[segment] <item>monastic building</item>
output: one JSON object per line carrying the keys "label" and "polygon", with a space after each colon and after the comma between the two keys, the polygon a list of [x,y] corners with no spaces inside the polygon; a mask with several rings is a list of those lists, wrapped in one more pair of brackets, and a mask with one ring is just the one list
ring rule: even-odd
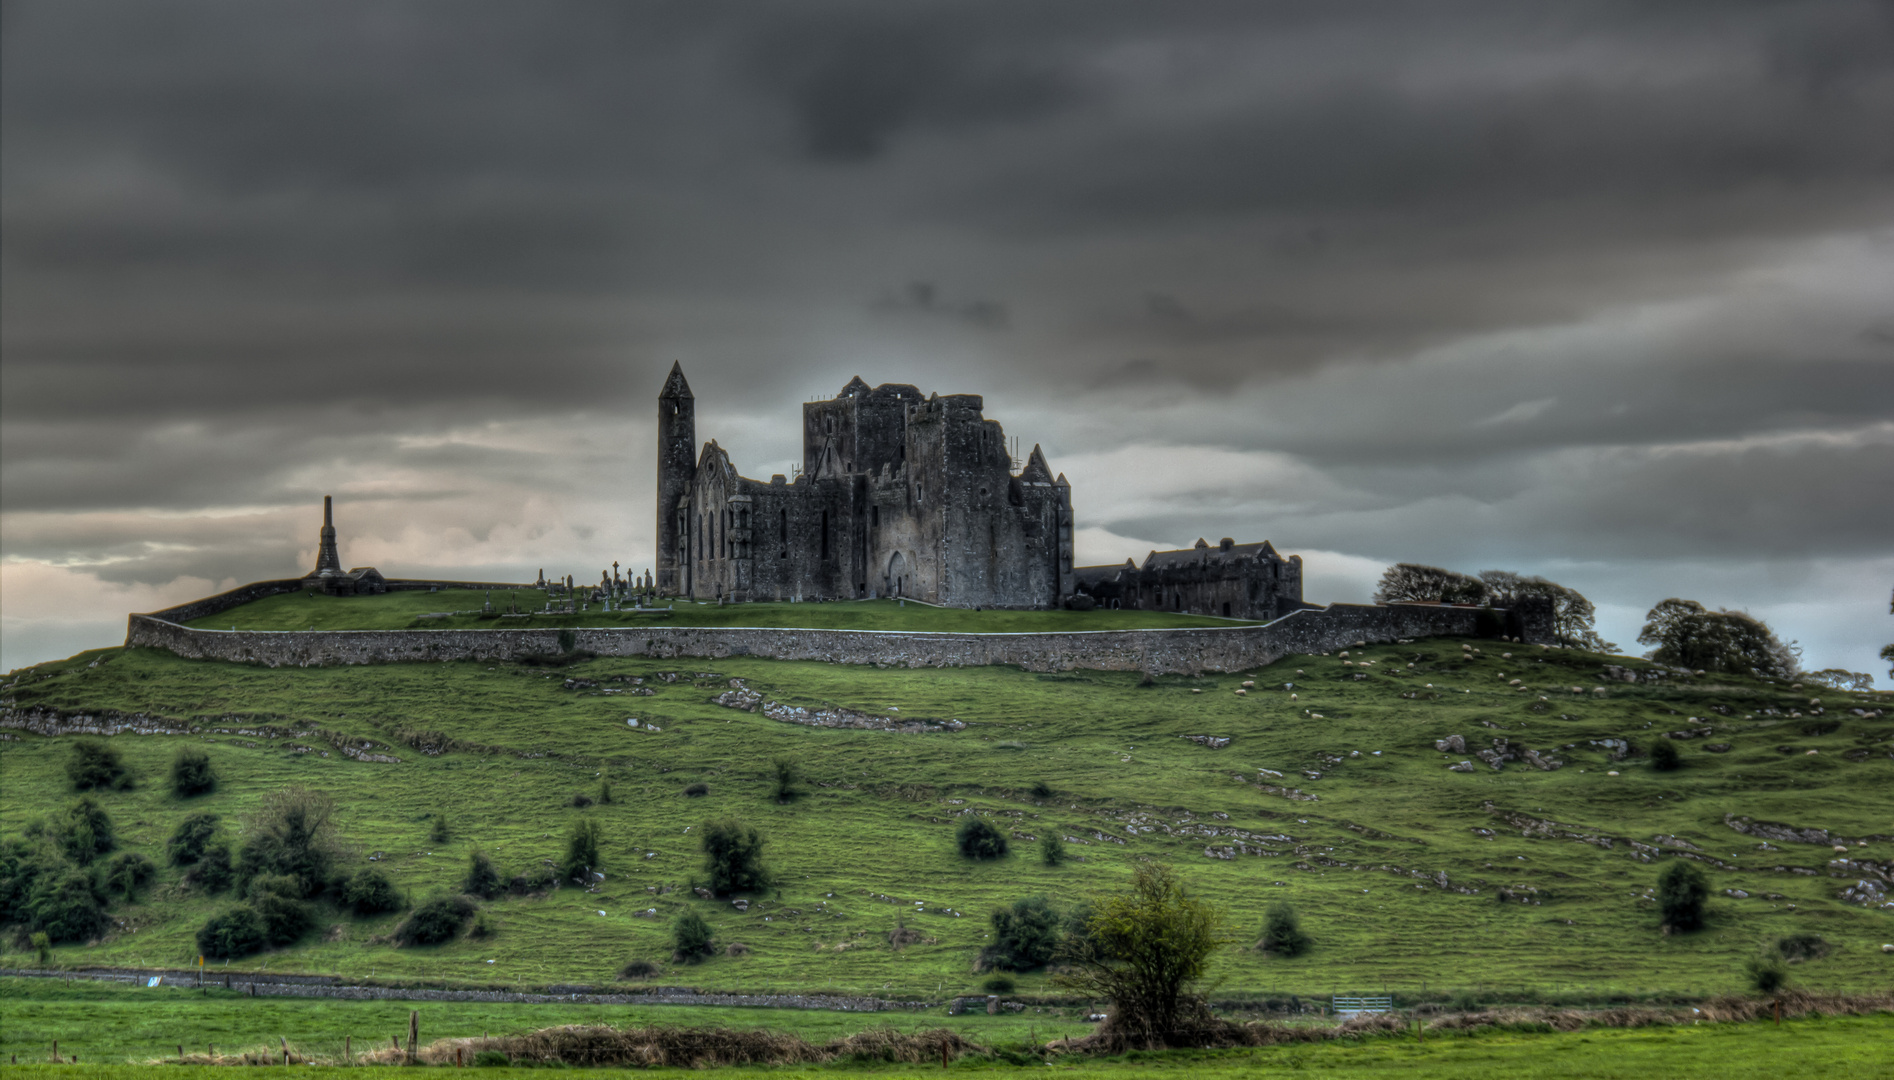
{"label": "monastic building", "polygon": [[803,467],[792,483],[780,473],[766,482],[740,476],[715,440],[696,445],[694,399],[680,367],[674,364],[661,394],[657,478],[658,592],[701,599],[804,600],[904,597],[959,607],[1046,608],[1060,606],[1073,592],[1071,492],[1064,475],[1054,476],[1037,445],[1016,474],[999,423],[983,418],[981,396],[924,394],[911,385],[887,384],[872,389],[856,377],[834,398],[803,405]]}
{"label": "monastic building", "polygon": [[1129,559],[1122,565],[1083,567],[1075,571],[1075,592],[1101,607],[1167,611],[1251,620],[1273,620],[1306,606],[1302,599],[1302,561],[1300,556],[1281,557],[1268,541],[1240,545],[1225,537],[1214,547],[1201,537],[1191,549],[1150,552],[1141,566]]}
{"label": "monastic building", "polygon": [[322,526],[316,568],[302,579],[306,586],[312,586],[329,595],[379,594],[387,591],[386,579],[373,567],[360,567],[344,571],[341,567],[332,512],[332,498],[325,495]]}

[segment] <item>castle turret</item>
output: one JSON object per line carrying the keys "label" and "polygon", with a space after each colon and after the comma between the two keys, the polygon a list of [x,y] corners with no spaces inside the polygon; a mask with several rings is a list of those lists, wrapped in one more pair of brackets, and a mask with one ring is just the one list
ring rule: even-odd
{"label": "castle turret", "polygon": [[660,396],[657,468],[657,507],[655,527],[657,591],[662,594],[676,595],[683,591],[684,583],[680,572],[687,542],[684,533],[689,514],[679,512],[679,502],[688,496],[695,471],[694,397],[678,363],[674,363]]}
{"label": "castle turret", "polygon": [[308,577],[319,578],[335,576],[342,574],[337,544],[337,535],[332,516],[332,497],[325,495],[324,500],[323,525],[320,532],[319,554],[316,567]]}

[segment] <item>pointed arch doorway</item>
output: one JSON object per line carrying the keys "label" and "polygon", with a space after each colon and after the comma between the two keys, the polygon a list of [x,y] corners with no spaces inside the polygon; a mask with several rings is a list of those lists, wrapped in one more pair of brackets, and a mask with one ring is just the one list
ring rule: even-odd
{"label": "pointed arch doorway", "polygon": [[887,594],[892,597],[904,597],[905,577],[909,575],[909,566],[903,554],[897,550],[890,558],[887,570],[885,583]]}

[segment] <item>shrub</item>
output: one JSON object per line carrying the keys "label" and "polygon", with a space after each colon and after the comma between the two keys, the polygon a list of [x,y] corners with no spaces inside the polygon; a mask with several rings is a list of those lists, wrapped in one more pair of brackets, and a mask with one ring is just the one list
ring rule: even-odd
{"label": "shrub", "polygon": [[568,801],[569,806],[577,808],[588,808],[594,804],[594,800],[589,794],[583,793],[575,793]]}
{"label": "shrub", "polygon": [[31,934],[30,945],[35,951],[37,963],[43,968],[49,965],[52,957],[51,942],[48,934],[44,932],[36,932]]}
{"label": "shrub", "polygon": [[483,899],[491,899],[499,894],[503,889],[503,883],[491,860],[481,851],[476,849],[470,855],[468,872],[462,883],[462,892]]}
{"label": "shrub", "polygon": [[958,849],[963,856],[981,860],[994,859],[1006,854],[1009,847],[1008,839],[1001,830],[985,819],[977,816],[971,816],[962,820],[956,834]]}
{"label": "shrub", "polygon": [[1682,757],[1676,745],[1668,738],[1659,737],[1651,749],[1650,758],[1652,768],[1658,771],[1673,771],[1682,767]]}
{"label": "shrub", "polygon": [[201,812],[189,815],[177,826],[166,843],[167,859],[172,864],[181,866],[194,864],[202,858],[221,822],[219,816],[213,813]]}
{"label": "shrub", "polygon": [[572,629],[566,628],[559,631],[557,637],[558,646],[560,654],[571,654],[576,650],[577,644],[576,632]]}
{"label": "shrub", "polygon": [[713,934],[707,922],[695,910],[686,910],[672,923],[673,941],[676,959],[688,962],[695,962],[709,955],[714,951]]}
{"label": "shrub", "polygon": [[600,790],[597,799],[598,803],[602,805],[610,805],[614,803],[612,787],[609,781],[601,781]]}
{"label": "shrub", "polygon": [[488,1049],[477,1052],[472,1061],[473,1067],[510,1067],[513,1063],[506,1053],[493,1049]]}
{"label": "shrub", "polygon": [[1030,790],[1034,798],[1039,799],[1046,799],[1051,797],[1054,793],[1052,788],[1042,780],[1034,783]]}
{"label": "shrub", "polygon": [[389,879],[378,869],[362,869],[349,878],[343,889],[343,899],[358,915],[367,916],[398,910],[404,906],[401,895]]}
{"label": "shrub", "polygon": [[288,945],[301,938],[314,924],[314,913],[301,899],[301,883],[292,875],[265,875],[253,879],[248,889],[249,903],[262,920],[266,940],[273,946]]}
{"label": "shrub", "polygon": [[1287,901],[1278,901],[1270,904],[1266,911],[1263,929],[1259,947],[1264,953],[1285,958],[1301,955],[1311,946],[1312,940],[1300,927],[1299,916]]}
{"label": "shrub", "polygon": [[700,830],[700,849],[705,857],[705,869],[710,879],[709,886],[712,891],[720,894],[757,891],[767,886],[771,879],[762,862],[763,840],[757,830],[734,819],[724,818],[705,823]]}
{"label": "shrub", "polygon": [[1775,942],[1774,949],[1783,960],[1793,963],[1819,959],[1826,956],[1832,950],[1832,946],[1819,934],[1805,932],[1783,937]]}
{"label": "shrub", "polygon": [[200,952],[208,958],[237,958],[262,950],[266,941],[265,925],[262,918],[255,909],[247,905],[237,905],[212,918],[197,932],[196,941]]}
{"label": "shrub", "polygon": [[1067,857],[1067,850],[1062,836],[1055,832],[1047,836],[1041,843],[1041,853],[1044,864],[1048,866],[1057,866],[1063,864]]}
{"label": "shrub", "polygon": [[470,937],[476,939],[486,939],[494,933],[494,926],[487,911],[481,910],[476,913],[468,932]]}
{"label": "shrub", "polygon": [[448,822],[444,814],[439,814],[433,820],[428,838],[430,843],[438,845],[448,842],[451,836]]}
{"label": "shrub", "polygon": [[157,870],[154,864],[143,854],[128,851],[117,854],[104,866],[101,883],[108,894],[120,896],[129,901],[135,899],[138,892],[151,882]]}
{"label": "shrub", "polygon": [[515,894],[524,894],[554,888],[559,882],[559,872],[556,867],[542,864],[513,877],[508,883],[508,890]]}
{"label": "shrub", "polygon": [[590,870],[596,869],[599,864],[599,852],[600,830],[596,822],[585,818],[574,822],[568,834],[566,856],[561,868],[561,876],[570,879]]}
{"label": "shrub", "polygon": [[1691,864],[1674,859],[1659,875],[1656,897],[1664,928],[1673,932],[1688,932],[1701,928],[1704,922],[1704,906],[1710,889],[1702,871]]}
{"label": "shrub", "polygon": [[29,929],[46,932],[52,942],[81,941],[97,936],[106,927],[107,919],[92,876],[84,871],[67,865],[57,864],[45,867],[28,889],[24,905]]}
{"label": "shrub", "polygon": [[1043,967],[1050,961],[1061,943],[1061,919],[1045,896],[1035,896],[1016,901],[1010,908],[998,908],[991,913],[992,943],[982,952],[982,957],[990,966],[1004,970],[1021,971]]}
{"label": "shrub", "polygon": [[215,894],[229,887],[234,879],[232,854],[229,844],[223,841],[216,841],[207,846],[198,860],[184,874],[184,882],[192,887],[203,889],[206,893]]}
{"label": "shrub", "polygon": [[622,968],[619,974],[620,980],[642,980],[654,977],[662,971],[660,965],[648,959],[633,959]]}
{"label": "shrub", "polygon": [[1096,606],[1096,601],[1093,597],[1083,594],[1075,594],[1066,600],[1065,605],[1068,610],[1083,612],[1093,610]]}
{"label": "shrub", "polygon": [[456,938],[478,909],[471,899],[457,895],[434,898],[417,908],[395,929],[394,938],[405,945],[436,945]]}
{"label": "shrub", "polygon": [[68,858],[82,866],[88,865],[99,856],[113,850],[116,845],[115,830],[112,820],[102,807],[90,796],[84,796],[70,805],[61,818],[56,819],[51,829]]}
{"label": "shrub", "polygon": [[187,747],[181,749],[173,758],[170,775],[170,784],[175,795],[186,798],[210,792],[216,788],[217,779],[207,754],[201,749]]}
{"label": "shrub", "polygon": [[796,787],[800,779],[798,767],[790,758],[778,757],[773,760],[771,765],[774,793],[777,802],[784,804],[791,802],[800,794]]}
{"label": "shrub", "polygon": [[710,793],[709,785],[703,782],[697,782],[691,784],[684,788],[682,794],[687,797],[694,798],[706,796]]}
{"label": "shrub", "polygon": [[301,897],[312,897],[327,888],[343,852],[333,826],[334,801],[323,792],[291,786],[266,796],[262,806],[250,819],[237,863],[237,877],[244,886],[259,876],[292,876],[298,880]]}
{"label": "shrub", "polygon": [[1005,975],[996,975],[985,980],[982,985],[983,989],[993,994],[1004,994],[1013,992],[1017,987],[1014,979]]}
{"label": "shrub", "polygon": [[1747,959],[1745,966],[1745,973],[1753,989],[1761,995],[1775,995],[1788,983],[1788,971],[1782,957],[1775,950],[1765,949]]}
{"label": "shrub", "polygon": [[74,789],[82,791],[96,788],[121,790],[132,787],[132,779],[123,764],[118,750],[106,744],[92,740],[80,740],[73,744],[66,770]]}

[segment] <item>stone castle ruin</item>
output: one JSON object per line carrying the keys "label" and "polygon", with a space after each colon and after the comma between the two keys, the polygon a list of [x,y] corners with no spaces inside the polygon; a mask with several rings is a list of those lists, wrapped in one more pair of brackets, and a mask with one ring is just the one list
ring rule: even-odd
{"label": "stone castle ruin", "polygon": [[361,595],[386,593],[387,581],[375,567],[359,567],[344,571],[341,567],[332,510],[332,497],[324,495],[323,524],[321,529],[316,567],[302,579],[302,584],[329,595]]}

